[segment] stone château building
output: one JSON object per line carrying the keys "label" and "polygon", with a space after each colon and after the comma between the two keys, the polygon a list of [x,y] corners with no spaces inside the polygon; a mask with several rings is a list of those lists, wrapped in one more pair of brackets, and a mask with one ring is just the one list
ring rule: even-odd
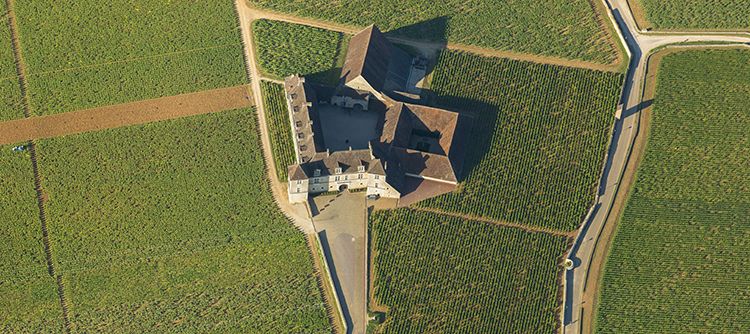
{"label": "stone ch\u00e2teau building", "polygon": [[[334,89],[312,85],[296,74],[285,78],[284,86],[294,140],[296,164],[289,166],[289,200],[293,203],[305,202],[309,194],[348,189],[363,189],[368,195],[401,198],[407,179],[425,180],[455,186],[459,180],[473,122],[473,117],[440,109],[396,101],[389,96],[390,92],[406,91],[412,60],[407,53],[393,46],[375,26],[371,26],[351,38],[343,68],[339,87]],[[370,139],[368,149],[330,151],[326,147],[318,107],[322,103],[365,111],[371,109],[373,101],[380,106],[377,128],[380,136]]]}

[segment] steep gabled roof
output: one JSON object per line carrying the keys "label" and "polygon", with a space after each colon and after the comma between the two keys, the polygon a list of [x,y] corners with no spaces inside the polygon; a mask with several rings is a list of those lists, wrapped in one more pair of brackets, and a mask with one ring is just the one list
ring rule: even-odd
{"label": "steep gabled roof", "polygon": [[361,75],[375,90],[382,91],[385,83],[391,58],[392,45],[379,30],[376,26],[371,25],[351,38],[349,44],[341,75],[341,83],[345,84]]}

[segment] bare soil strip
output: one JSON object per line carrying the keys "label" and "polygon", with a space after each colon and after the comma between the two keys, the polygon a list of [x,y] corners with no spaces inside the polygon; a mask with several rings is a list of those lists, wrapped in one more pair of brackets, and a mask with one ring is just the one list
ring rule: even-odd
{"label": "bare soil strip", "polygon": [[566,236],[572,240],[578,234],[578,229],[570,232],[565,232],[523,225],[507,222],[501,222],[479,217],[474,217],[466,215],[442,211],[433,209],[410,206],[407,208],[414,210],[434,213],[437,214],[450,216],[470,220],[480,221],[491,224],[496,225],[520,229],[529,232],[537,232],[560,236]]}
{"label": "bare soil strip", "polygon": [[[601,64],[589,62],[551,57],[533,55],[508,51],[500,51],[473,46],[441,42],[435,42],[398,37],[393,37],[389,36],[388,39],[394,42],[410,45],[415,47],[425,54],[434,54],[437,50],[446,49],[466,51],[482,55],[522,60],[539,63],[612,72],[620,72],[621,66],[624,59],[622,55],[618,55],[618,61],[611,64]],[[265,10],[245,5],[250,9],[247,9],[255,19],[267,19],[311,26],[351,34],[355,34],[363,28],[352,26],[339,24]],[[597,17],[604,14],[595,6]]]}
{"label": "bare soil strip", "polygon": [[253,105],[247,85],[238,86],[204,91],[141,101],[82,110],[52,115],[15,120],[0,123],[0,144],[14,143],[27,140],[46,138],[156,121],[247,107]]}

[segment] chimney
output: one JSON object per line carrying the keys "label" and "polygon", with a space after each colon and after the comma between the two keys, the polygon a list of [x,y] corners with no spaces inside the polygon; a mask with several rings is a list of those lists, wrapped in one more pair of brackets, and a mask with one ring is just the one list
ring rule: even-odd
{"label": "chimney", "polygon": [[387,161],[385,161],[384,164],[384,170],[387,170]]}
{"label": "chimney", "polygon": [[350,147],[349,145],[349,151],[353,150],[352,149],[351,145]]}

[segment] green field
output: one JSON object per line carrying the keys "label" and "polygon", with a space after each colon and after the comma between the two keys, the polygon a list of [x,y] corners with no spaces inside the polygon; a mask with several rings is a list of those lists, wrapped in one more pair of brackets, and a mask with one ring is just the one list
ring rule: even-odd
{"label": "green field", "polygon": [[[150,0],[102,2],[57,1],[45,0],[40,1],[18,0],[14,5],[28,85],[27,91],[31,116],[39,116],[160,97],[233,86],[247,83],[243,47],[233,2],[226,0],[219,1],[195,0],[178,2]],[[4,119],[21,118],[17,114],[5,113]]]}
{"label": "green field", "polygon": [[281,84],[276,84],[264,81],[260,81],[264,102],[266,118],[277,175],[280,181],[285,182],[288,178],[288,166],[296,163],[294,147],[288,109],[286,103],[284,89]]}
{"label": "green field", "polygon": [[567,237],[527,231],[442,215],[406,209],[375,211],[370,218],[375,275],[374,294],[378,304],[389,306],[383,333],[555,333],[559,325],[559,278],[562,269],[561,262],[568,244]]}
{"label": "green field", "polygon": [[672,1],[650,0],[628,0],[637,1],[643,6],[647,21],[656,29],[702,29],[706,30],[715,29],[725,29],[750,30],[750,7],[745,0],[721,0]]}
{"label": "green field", "polygon": [[0,218],[0,293],[0,332],[7,333],[37,332],[60,332],[64,325],[60,301],[55,280],[49,274],[42,239],[43,235],[35,188],[32,162],[27,151],[13,152],[12,147],[28,144],[24,143],[0,145]]}
{"label": "green field", "polygon": [[[0,78],[5,78],[15,76],[17,75],[15,64],[15,56],[13,52],[12,40],[11,35],[9,22],[9,18],[5,17],[0,21]],[[8,12],[3,9],[0,12],[4,15]]]}
{"label": "green field", "polygon": [[[291,225],[276,206],[266,181],[258,128],[251,108],[236,110],[39,140],[37,144],[38,163],[43,188],[49,196],[45,209],[55,273],[61,275],[69,316],[74,332],[204,332],[210,330],[225,332],[331,332],[331,328],[304,235]],[[19,219],[2,222],[2,280],[3,300],[0,304],[1,326],[9,332],[35,332],[53,328],[59,333],[62,321],[56,282],[47,272],[30,158],[23,152],[11,152],[9,144],[2,147],[2,213]]]}
{"label": "green field", "polygon": [[243,60],[242,45],[238,44],[154,57],[48,73],[27,76],[31,109],[39,116],[168,96],[246,84],[247,76]]}
{"label": "green field", "polygon": [[430,88],[437,96],[437,104],[464,111],[475,116],[469,148],[463,170],[463,179],[456,191],[420,202],[418,206],[495,220],[564,231],[572,231],[578,228],[594,200],[597,182],[600,174],[622,81],[622,74],[596,71],[477,56],[449,51],[440,53]]}
{"label": "green field", "polygon": [[0,121],[7,121],[17,119],[24,118],[23,96],[20,87],[20,83],[18,78],[10,78],[6,79],[0,79]]}
{"label": "green field", "polygon": [[412,38],[451,42],[493,49],[589,61],[608,64],[617,60],[617,48],[611,42],[604,25],[600,22],[591,2],[583,0],[567,1],[563,0],[537,1],[526,0],[516,1],[456,0],[444,2],[369,0],[251,0],[250,4],[261,8],[355,26],[362,28],[374,24],[383,31]]}
{"label": "green field", "polygon": [[750,119],[748,96],[750,92],[750,52],[737,50],[711,51],[685,51],[666,55],[660,62],[648,141],[632,192],[620,221],[605,267],[596,324],[598,333],[744,333],[750,325],[747,315],[750,304],[749,266],[750,242],[750,148],[748,142]]}
{"label": "green field", "polygon": [[309,81],[331,86],[337,86],[347,47],[349,37],[339,32],[291,23],[261,19],[254,21],[252,26],[254,41],[257,48],[257,58],[263,76],[279,80],[293,74],[299,74],[306,77]]}
{"label": "green field", "polygon": [[241,43],[238,23],[232,1],[190,0],[186,1],[156,0],[116,0],[104,2],[94,1],[82,2],[74,0],[15,0],[14,11],[17,18],[19,33],[23,49],[23,56],[28,68],[26,73],[33,73],[78,67],[159,55],[167,53]]}

